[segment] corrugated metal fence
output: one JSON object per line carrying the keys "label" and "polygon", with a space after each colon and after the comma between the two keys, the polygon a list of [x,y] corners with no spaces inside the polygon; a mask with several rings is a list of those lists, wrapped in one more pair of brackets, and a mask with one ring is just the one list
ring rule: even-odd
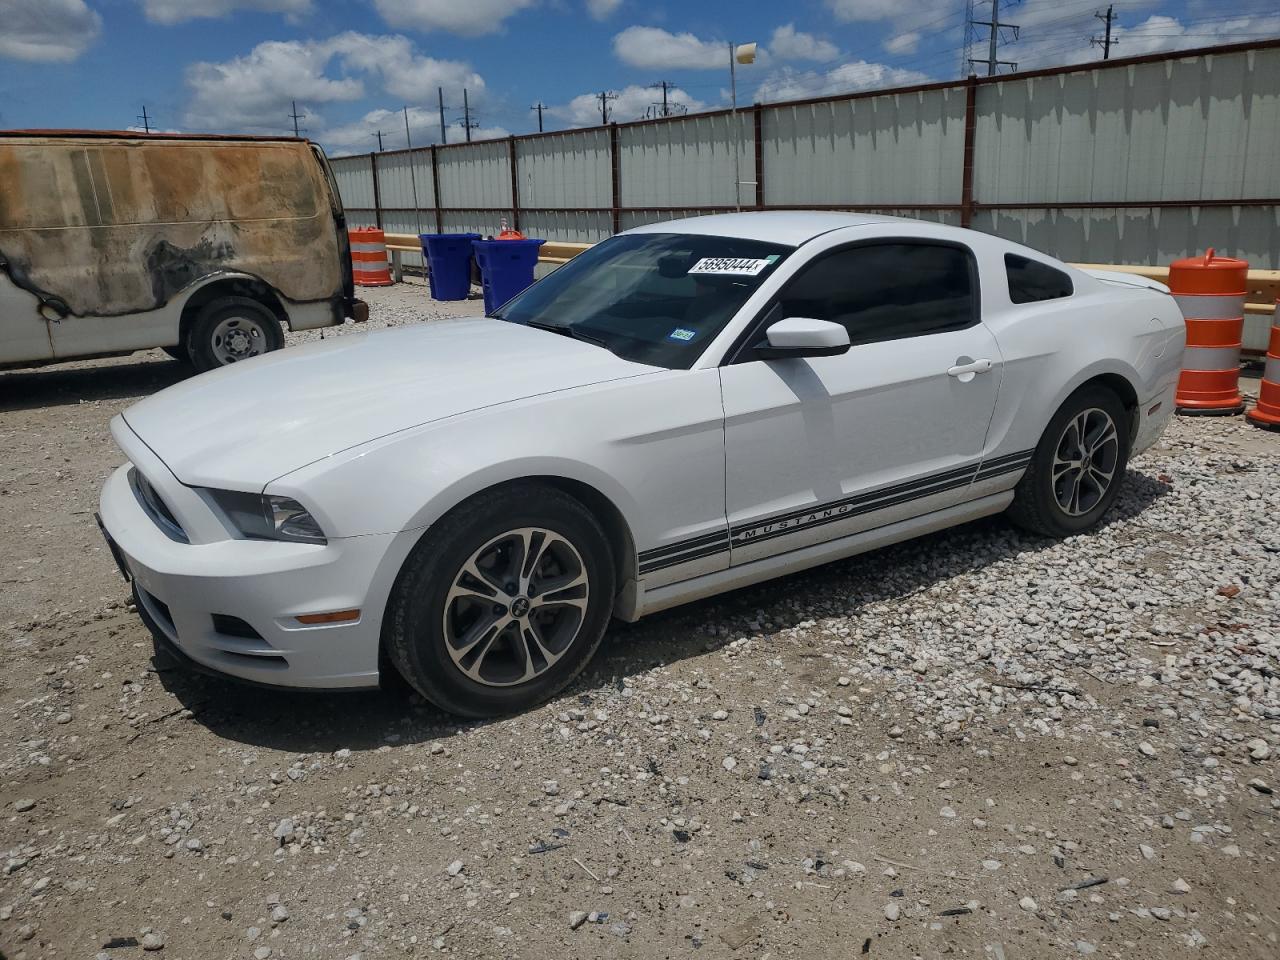
{"label": "corrugated metal fence", "polygon": [[891,213],[959,224],[1027,243],[1069,261],[1161,264],[1212,246],[1261,268],[1280,269],[1280,39],[994,77],[747,107],[735,119],[728,111],[417,149],[404,151],[336,158],[333,165],[352,226],[377,225],[390,232],[496,232],[502,216],[528,234],[552,240],[594,242],[639,223],[735,209],[733,149],[739,147],[742,208],[841,209]]}

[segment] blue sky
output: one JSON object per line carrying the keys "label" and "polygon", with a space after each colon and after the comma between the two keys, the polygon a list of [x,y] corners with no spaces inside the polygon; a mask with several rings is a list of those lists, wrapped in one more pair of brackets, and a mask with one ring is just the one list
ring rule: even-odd
{"label": "blue sky", "polygon": [[[296,99],[304,128],[335,155],[375,149],[374,130],[382,129],[388,150],[405,146],[402,106],[409,105],[415,144],[437,141],[436,87],[444,86],[451,141],[461,139],[462,89],[467,87],[482,137],[537,130],[531,104],[544,102],[548,129],[599,123],[598,91],[611,91],[612,119],[636,120],[661,96],[650,84],[666,79],[675,85],[670,101],[694,112],[728,102],[727,41],[759,41],[760,59],[739,72],[739,102],[768,101],[958,77],[965,38],[965,0],[756,0],[663,2],[656,0],[69,0],[0,0],[0,127],[133,127],[144,103],[159,129],[259,133],[290,132],[290,102]],[[1280,36],[1280,9],[1275,0],[1118,0],[1113,57]],[[1100,0],[1001,0],[1001,20],[1021,25],[1020,38],[1001,43],[1000,56],[1026,68],[1099,59]],[[974,0],[979,20],[990,19],[991,0]],[[980,28],[978,56],[985,56],[985,28]]]}

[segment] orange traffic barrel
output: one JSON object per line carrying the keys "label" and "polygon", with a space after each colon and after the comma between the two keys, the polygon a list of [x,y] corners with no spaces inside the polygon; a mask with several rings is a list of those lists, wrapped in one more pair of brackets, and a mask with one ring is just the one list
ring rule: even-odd
{"label": "orange traffic barrel", "polygon": [[1244,412],[1244,403],[1238,387],[1248,263],[1243,260],[1216,256],[1211,247],[1204,256],[1179,260],[1170,265],[1169,287],[1183,314],[1186,326],[1186,347],[1176,394],[1176,409],[1181,414],[1232,415]]}
{"label": "orange traffic barrel", "polygon": [[384,230],[374,227],[349,229],[353,277],[354,283],[359,286],[371,287],[388,286],[393,284],[388,264]]}
{"label": "orange traffic barrel", "polygon": [[1248,412],[1247,417],[1254,424],[1265,428],[1280,429],[1280,301],[1277,301],[1261,383],[1256,407]]}

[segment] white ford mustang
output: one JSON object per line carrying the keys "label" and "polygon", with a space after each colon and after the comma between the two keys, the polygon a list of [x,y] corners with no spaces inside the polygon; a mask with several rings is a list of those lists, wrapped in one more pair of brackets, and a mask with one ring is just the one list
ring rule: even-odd
{"label": "white ford mustang", "polygon": [[591,248],[487,317],[447,321],[335,339],[258,358],[191,379],[134,405],[111,424],[128,462],[106,482],[100,516],[113,553],[134,585],[139,612],[160,641],[198,666],[266,684],[321,688],[374,686],[392,670],[445,710],[479,717],[519,709],[555,694],[585,667],[613,615],[625,620],[1005,510],[1031,530],[1058,538],[1094,527],[1115,498],[1129,457],[1156,441],[1172,413],[1184,339],[1182,315],[1164,287],[1135,277],[1084,272],[1000,238],[935,224],[867,215],[771,212],[706,217],[639,227]]}

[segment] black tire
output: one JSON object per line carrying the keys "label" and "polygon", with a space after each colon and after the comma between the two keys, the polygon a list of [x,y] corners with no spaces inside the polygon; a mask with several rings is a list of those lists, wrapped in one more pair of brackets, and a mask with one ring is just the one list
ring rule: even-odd
{"label": "black tire", "polygon": [[[1119,398],[1111,390],[1099,385],[1086,385],[1071,395],[1051,420],[1038,445],[1026,472],[1015,489],[1015,498],[1008,510],[1009,518],[1025,529],[1048,537],[1062,538],[1083,532],[1096,526],[1115,500],[1123,479],[1130,448],[1130,418]],[[1111,419],[1116,431],[1115,459],[1102,462],[1102,472],[1110,466],[1110,482],[1094,503],[1084,499],[1076,506],[1081,512],[1074,514],[1060,502],[1060,490],[1070,501],[1069,488],[1056,485],[1053,473],[1055,458],[1061,444],[1071,444],[1065,432],[1077,418],[1091,410],[1104,412]],[[1070,483],[1072,472],[1068,471],[1059,483]]]}
{"label": "black tire", "polygon": [[[262,303],[248,297],[228,296],[217,299],[202,307],[189,327],[184,345],[191,362],[197,370],[203,372],[254,356],[280,349],[284,344],[283,332],[275,314]],[[228,339],[228,332],[236,336],[234,340]]]}
{"label": "black tire", "polygon": [[173,359],[182,363],[190,363],[190,357],[187,351],[185,342],[180,344],[162,347],[162,350]]}
{"label": "black tire", "polygon": [[[422,696],[447,712],[469,717],[490,717],[521,711],[555,696],[583,670],[598,648],[612,613],[616,580],[610,543],[600,524],[578,500],[554,488],[526,481],[475,496],[432,525],[406,561],[391,592],[383,627],[384,650],[391,663]],[[514,531],[542,528],[569,543],[587,579],[584,613],[574,611],[576,630],[543,671],[522,682],[513,676],[482,682],[467,674],[449,650],[468,649],[448,637],[456,618],[472,617],[472,624],[486,616],[485,603],[476,603],[479,613],[472,612],[469,598],[449,600],[466,564],[480,551]],[[525,621],[511,619],[518,610],[513,602],[500,619],[510,623],[485,645],[485,652],[470,666],[476,671],[487,670],[490,656],[501,666],[531,665],[539,658],[524,638]],[[529,618],[566,615],[546,609],[522,614]],[[498,618],[503,597],[497,596],[489,613]],[[530,540],[527,553],[538,552]],[[553,556],[550,571],[558,573]]]}

